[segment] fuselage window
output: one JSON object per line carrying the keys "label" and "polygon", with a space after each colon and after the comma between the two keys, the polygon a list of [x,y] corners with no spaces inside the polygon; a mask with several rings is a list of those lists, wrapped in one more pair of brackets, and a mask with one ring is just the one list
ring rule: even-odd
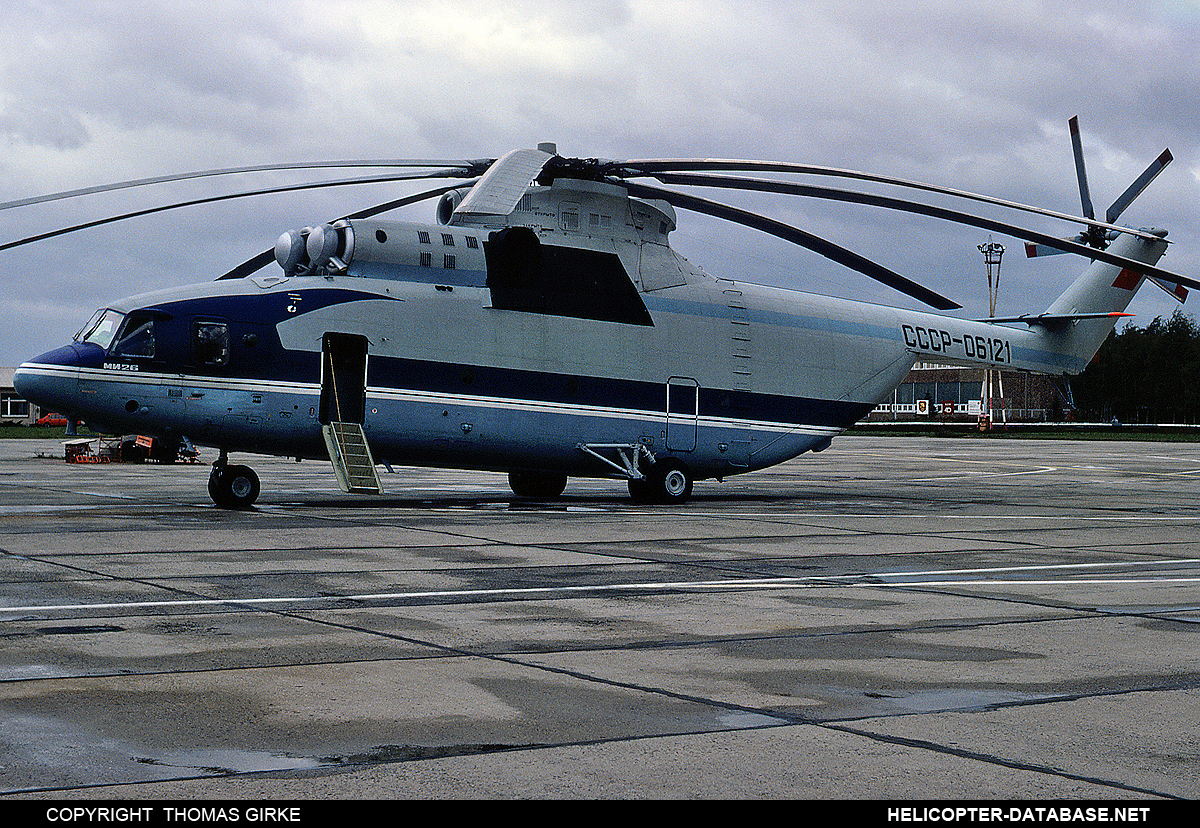
{"label": "fuselage window", "polygon": [[118,356],[137,358],[153,358],[155,354],[155,343],[154,318],[145,314],[135,313],[127,317],[118,334],[116,344],[113,349],[113,353]]}
{"label": "fuselage window", "polygon": [[200,365],[211,366],[223,366],[228,363],[229,355],[229,335],[228,326],[226,322],[197,320],[193,324],[193,354],[195,362]]}

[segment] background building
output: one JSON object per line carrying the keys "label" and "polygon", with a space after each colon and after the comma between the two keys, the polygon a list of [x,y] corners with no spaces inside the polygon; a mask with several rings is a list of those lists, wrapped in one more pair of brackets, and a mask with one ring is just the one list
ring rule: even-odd
{"label": "background building", "polygon": [[36,418],[36,407],[19,397],[14,388],[13,379],[16,368],[6,368],[0,367],[0,423],[7,424],[32,424]]}
{"label": "background building", "polygon": [[[941,365],[930,363],[917,363],[893,394],[892,399],[883,401],[867,418],[872,421],[891,420],[936,419],[967,421],[977,420],[983,409],[981,405],[984,369]],[[1061,397],[1048,376],[1024,372],[1006,371],[1001,373],[1003,400],[993,400],[993,422],[1024,422],[1061,421],[1064,416],[1064,406]],[[999,415],[1002,408],[1005,413],[1004,419]]]}

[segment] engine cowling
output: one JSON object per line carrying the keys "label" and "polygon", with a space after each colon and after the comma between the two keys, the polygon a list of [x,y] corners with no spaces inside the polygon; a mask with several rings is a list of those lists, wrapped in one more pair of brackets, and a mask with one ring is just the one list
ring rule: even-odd
{"label": "engine cowling", "polygon": [[455,210],[470,190],[468,189],[457,189],[446,192],[440,199],[437,206],[436,216],[439,223],[443,225],[448,225],[452,223]]}
{"label": "engine cowling", "polygon": [[352,259],[354,248],[354,235],[352,226],[344,219],[334,223],[307,227],[300,230],[289,230],[281,235],[275,245],[275,259],[287,276],[316,272],[337,273],[344,272]]}

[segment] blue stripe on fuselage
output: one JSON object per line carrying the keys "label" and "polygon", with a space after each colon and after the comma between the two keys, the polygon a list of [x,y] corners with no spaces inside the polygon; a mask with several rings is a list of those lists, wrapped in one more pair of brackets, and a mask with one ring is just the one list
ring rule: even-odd
{"label": "blue stripe on fuselage", "polygon": [[[337,288],[299,288],[295,291],[275,290],[257,294],[238,294],[170,301],[146,307],[176,319],[175,353],[191,354],[185,340],[192,318],[218,317],[233,321],[230,361],[227,366],[201,367],[189,363],[189,358],[137,360],[141,373],[161,375],[159,382],[185,383],[203,379],[231,386],[244,381],[309,385],[315,388],[320,382],[320,352],[284,349],[274,328],[279,322],[309,312],[349,302],[382,300],[399,301],[394,297],[366,291]],[[662,414],[665,410],[665,383],[524,369],[409,359],[374,354],[370,355],[368,385],[387,391],[404,391],[509,400],[519,403],[546,403]],[[845,428],[870,412],[873,403],[827,400],[702,386],[699,393],[699,416],[779,424]],[[697,316],[725,313],[724,307],[644,295],[652,310]],[[815,327],[829,320],[779,313],[773,315],[772,323]],[[868,334],[863,325],[846,324],[861,335]],[[247,332],[258,333],[250,346]],[[137,380],[122,371],[121,380]],[[882,333],[872,325],[870,333]]]}
{"label": "blue stripe on fuselage", "polygon": [[[368,386],[391,390],[410,390],[437,394],[477,396],[526,402],[539,402],[641,411],[651,414],[663,413],[665,409],[665,383],[528,370],[372,356],[368,368]],[[845,428],[854,423],[874,407],[871,403],[824,400],[701,387],[698,411],[701,417],[748,419],[766,422]]]}

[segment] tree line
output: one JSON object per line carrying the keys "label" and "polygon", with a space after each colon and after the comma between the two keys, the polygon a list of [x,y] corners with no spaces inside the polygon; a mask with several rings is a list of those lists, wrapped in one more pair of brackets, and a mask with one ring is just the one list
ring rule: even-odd
{"label": "tree line", "polygon": [[1098,421],[1116,420],[1124,423],[1200,423],[1200,327],[1193,317],[1176,310],[1168,321],[1158,316],[1144,328],[1129,324],[1111,333],[1085,371],[1070,381],[1080,419]]}

